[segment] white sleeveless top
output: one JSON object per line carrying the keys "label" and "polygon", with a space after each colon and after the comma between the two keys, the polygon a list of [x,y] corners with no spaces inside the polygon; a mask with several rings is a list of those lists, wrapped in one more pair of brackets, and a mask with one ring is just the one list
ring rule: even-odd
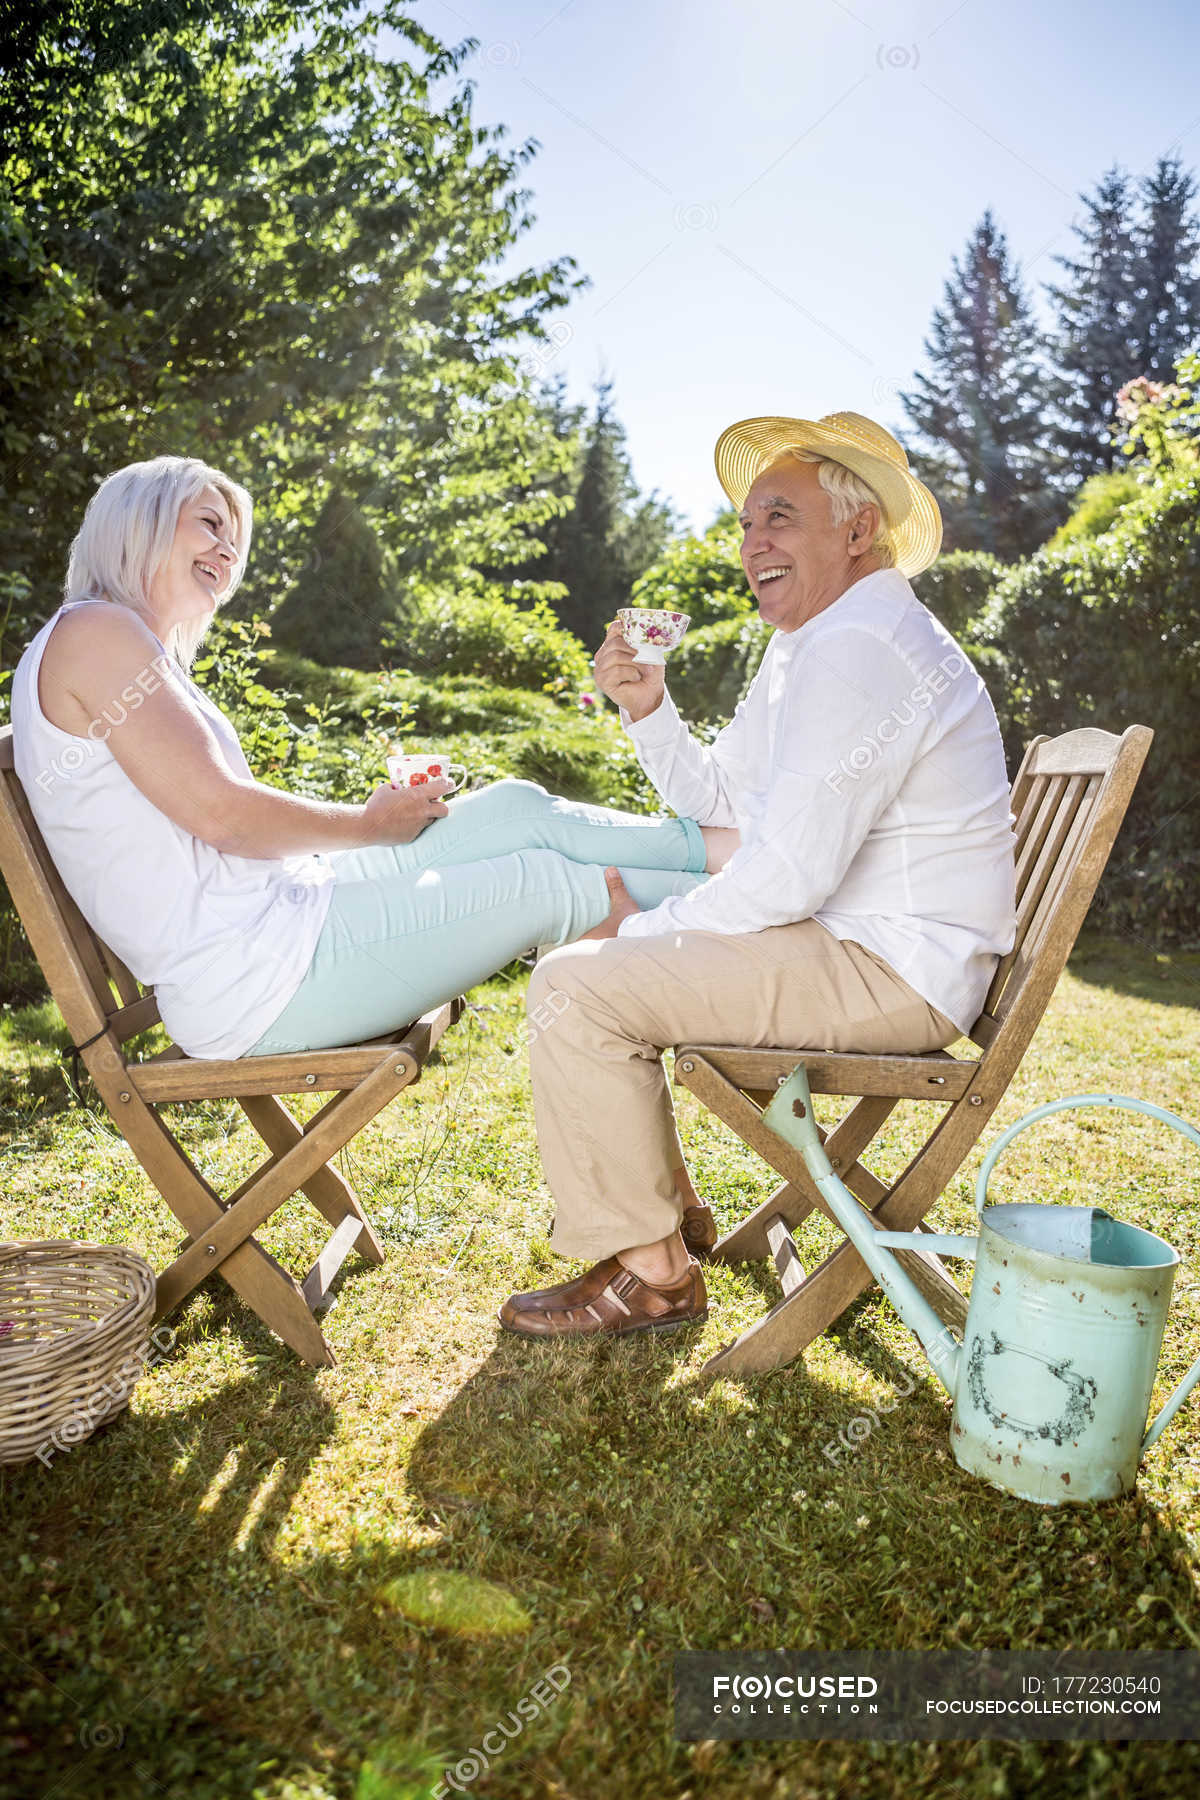
{"label": "white sleeveless top", "polygon": [[232,725],[164,650],[81,737],[65,732],[48,720],[40,707],[38,677],[45,646],[58,620],[71,606],[101,602],[71,602],[52,617],[28,646],[15,671],[11,705],[15,767],[56,868],[89,924],[145,986],[153,986],[165,1028],[188,1055],[201,1058],[238,1057],[248,1050],[283,1011],[308,969],[333,894],[334,870],[318,854],[264,859],[225,854],[181,828],[148,800],[119,765],[104,739],[166,679],[173,680],[211,727],[231,772],[242,778],[252,775]]}

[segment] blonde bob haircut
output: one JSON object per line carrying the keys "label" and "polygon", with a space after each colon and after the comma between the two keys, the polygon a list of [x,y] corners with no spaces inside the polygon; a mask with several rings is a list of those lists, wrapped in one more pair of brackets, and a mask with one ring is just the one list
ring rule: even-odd
{"label": "blonde bob haircut", "polygon": [[844,465],[813,451],[790,447],[781,455],[799,462],[817,465],[819,485],[830,497],[834,525],[849,522],[863,506],[874,505],[879,511],[880,527],[870,551],[884,567],[895,567],[895,551],[888,531],[886,511],[878,495],[862,477]]}
{"label": "blonde bob haircut", "polygon": [[[150,624],[150,593],[153,580],[169,557],[182,510],[209,486],[219,492],[228,507],[238,561],[220,605],[233,595],[244,571],[252,532],[252,500],[243,487],[199,459],[165,455],[132,464],[105,478],[89,502],[79,531],[71,547],[65,586],[65,600],[100,599],[127,606]],[[200,618],[172,625],[164,647],[184,669],[190,668],[209,623]]]}

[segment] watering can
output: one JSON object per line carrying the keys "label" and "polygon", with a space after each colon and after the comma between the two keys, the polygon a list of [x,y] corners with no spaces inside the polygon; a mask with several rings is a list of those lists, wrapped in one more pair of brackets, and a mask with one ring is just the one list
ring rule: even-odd
{"label": "watering can", "polygon": [[[1057,1112],[1087,1106],[1128,1109],[1160,1119],[1200,1145],[1200,1131],[1170,1112],[1139,1099],[1090,1093],[1053,1101],[1030,1112],[1001,1134],[984,1159],[974,1194],[981,1228],[975,1236],[877,1230],[855,1197],[835,1174],[818,1135],[806,1071],[801,1064],[785,1081],[763,1115],[765,1124],[801,1154],[821,1195],[880,1285],[917,1336],[953,1402],[951,1448],[960,1467],[1021,1498],[1044,1504],[1108,1499],[1133,1489],[1140,1457],[1154,1443],[1200,1378],[1200,1357],[1174,1389],[1147,1432],[1145,1428],[1179,1253],[1150,1231],[1118,1222],[1101,1208],[1021,1204],[985,1205],[987,1181],[1000,1154],[1020,1131]],[[967,1258],[977,1265],[961,1347],[891,1252],[897,1248]]]}

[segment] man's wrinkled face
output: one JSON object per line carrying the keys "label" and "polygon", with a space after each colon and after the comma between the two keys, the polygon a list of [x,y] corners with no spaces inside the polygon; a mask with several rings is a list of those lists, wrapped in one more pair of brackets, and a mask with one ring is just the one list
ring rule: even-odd
{"label": "man's wrinkled face", "polygon": [[880,565],[869,552],[880,523],[878,507],[864,506],[853,519],[834,525],[831,498],[820,485],[817,464],[800,463],[789,457],[765,470],[754,482],[739,515],[743,534],[741,561],[764,621],[785,632],[793,632],[838,598],[856,580]]}

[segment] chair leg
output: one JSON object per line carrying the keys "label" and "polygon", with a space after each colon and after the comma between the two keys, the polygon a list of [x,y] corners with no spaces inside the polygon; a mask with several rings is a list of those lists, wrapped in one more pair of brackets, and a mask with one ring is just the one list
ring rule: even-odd
{"label": "chair leg", "polygon": [[[772,1256],[769,1233],[778,1220],[792,1230],[816,1207],[829,1213],[801,1157],[763,1124],[760,1108],[694,1051],[685,1085],[785,1179],[781,1187],[714,1247],[713,1258],[735,1262]],[[845,1241],[773,1308],[704,1366],[707,1376],[730,1375],[772,1369],[793,1359],[841,1313],[874,1279],[853,1246]],[[924,1151],[912,1162],[891,1190],[859,1161],[860,1154],[898,1103],[889,1096],[861,1097],[832,1133],[821,1133],[829,1157],[850,1190],[864,1202],[881,1227],[894,1230],[916,1229],[935,1194],[918,1172]],[[960,1330],[966,1318],[967,1301],[935,1256],[916,1251],[899,1253],[907,1271],[947,1325]],[[904,1192],[897,1207],[890,1200],[903,1182]]]}
{"label": "chair leg", "polygon": [[[385,1260],[385,1251],[354,1190],[338,1171],[327,1163],[308,1178],[302,1190],[330,1224],[338,1229],[351,1214],[361,1222],[361,1228],[352,1246],[368,1263],[379,1264]],[[262,1140],[276,1156],[282,1156],[298,1142],[303,1134],[299,1123],[280,1099],[271,1095],[240,1096],[238,1103]]]}
{"label": "chair leg", "polygon": [[814,1202],[790,1181],[785,1181],[764,1201],[715,1244],[709,1254],[709,1261],[731,1263],[764,1260],[772,1254],[768,1233],[774,1221],[780,1219],[791,1231],[802,1224],[814,1209]]}
{"label": "chair leg", "polygon": [[855,1254],[856,1269],[848,1260],[838,1266],[834,1260],[842,1254],[840,1248],[821,1264],[791,1293],[703,1364],[701,1376],[711,1379],[774,1371],[795,1359],[817,1337],[821,1335],[860,1293],[872,1284],[874,1278]]}
{"label": "chair leg", "polygon": [[417,1068],[414,1059],[390,1054],[356,1086],[326,1104],[287,1151],[264,1162],[233,1195],[220,1218],[193,1235],[193,1241],[173,1266],[180,1279],[194,1284],[236,1251],[286,1200],[300,1188],[398,1092],[412,1080]]}
{"label": "chair leg", "polygon": [[[810,1179],[802,1190],[797,1180],[788,1180],[715,1245],[710,1259],[731,1262],[762,1259],[771,1254],[767,1230],[775,1218],[781,1218],[792,1231],[822,1203]],[[877,1133],[896,1105],[896,1100],[882,1097],[861,1098],[828,1136],[821,1134],[834,1168],[840,1172],[856,1164],[861,1152]],[[740,1132],[748,1116],[752,1117],[759,1109],[746,1099],[753,1111],[749,1116],[739,1108],[736,1122],[720,1112],[713,1102],[730,1103],[730,1096],[741,1092],[728,1084],[729,1094],[708,1085],[701,1099]],[[708,1068],[705,1064],[701,1074],[702,1084]]]}
{"label": "chair leg", "polygon": [[[240,1245],[221,1265],[219,1273],[250,1308],[304,1360],[315,1366],[331,1366],[335,1359],[294,1278],[253,1239]],[[124,1133],[149,1176],[189,1236],[189,1244],[223,1216],[224,1207],[213,1189],[206,1183],[158,1116],[134,1097],[116,1116]],[[197,1284],[197,1279],[179,1279],[178,1258],[156,1278],[156,1318],[161,1318],[176,1309]]]}
{"label": "chair leg", "polygon": [[357,1233],[357,1220],[354,1214],[348,1214],[323,1249],[300,1287],[306,1303],[315,1314],[329,1303],[332,1285],[346,1258],[354,1249]]}
{"label": "chair leg", "polygon": [[256,1241],[251,1239],[222,1263],[219,1272],[269,1329],[311,1366],[334,1366],[336,1359],[309,1306],[300,1284]]}
{"label": "chair leg", "polygon": [[[701,1372],[708,1378],[768,1371],[794,1360],[817,1336],[821,1335],[860,1294],[873,1284],[874,1278],[849,1240],[843,1240],[790,1295],[786,1295],[771,1311],[709,1359]],[[893,1191],[871,1215],[877,1224],[888,1231],[916,1230],[929,1201],[923,1190],[914,1184],[902,1196]],[[967,1304],[958,1289],[954,1289],[963,1310],[961,1317],[947,1320],[951,1325],[961,1325]]]}
{"label": "chair leg", "polygon": [[[771,1254],[766,1228],[781,1213],[789,1227],[801,1222],[814,1207],[834,1218],[811,1177],[802,1156],[763,1123],[762,1110],[705,1059],[694,1052],[689,1055],[690,1068],[682,1079],[708,1109],[724,1121],[781,1176],[787,1183],[716,1247],[714,1254],[725,1251],[724,1260],[763,1258]],[[859,1101],[832,1134],[819,1133],[831,1156],[837,1156],[839,1167],[861,1168],[856,1159],[896,1103],[894,1099],[871,1097]],[[738,1245],[735,1256],[727,1252],[732,1240]]]}
{"label": "chair leg", "polygon": [[[128,1088],[122,1088],[120,1077],[101,1064],[90,1070],[111,1115],[145,1171],[193,1243],[224,1216],[225,1209],[218,1195],[204,1180],[157,1113]],[[244,1302],[304,1360],[316,1366],[332,1366],[334,1358],[294,1279],[254,1240],[241,1243],[221,1264],[219,1272]],[[210,1271],[206,1265],[181,1277],[178,1257],[156,1280],[156,1318],[162,1318],[175,1309]]]}

